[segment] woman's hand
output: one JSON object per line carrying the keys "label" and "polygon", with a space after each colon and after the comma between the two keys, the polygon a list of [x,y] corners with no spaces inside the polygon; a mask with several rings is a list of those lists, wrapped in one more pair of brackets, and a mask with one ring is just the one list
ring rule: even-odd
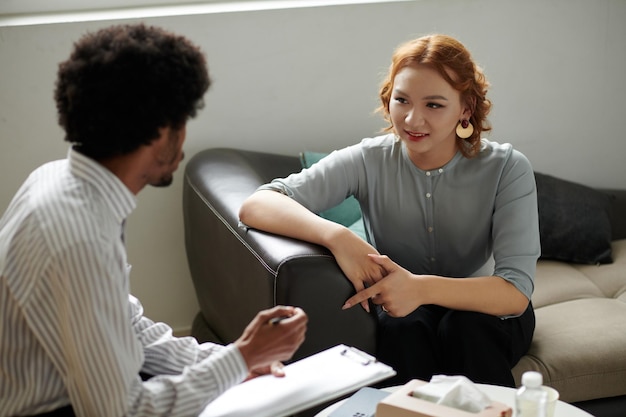
{"label": "woman's hand", "polygon": [[[321,245],[329,249],[333,254],[339,266],[353,285],[357,292],[381,279],[384,272],[381,267],[367,258],[368,254],[378,254],[375,248],[344,226],[323,218],[312,212],[289,197],[277,192],[268,190],[260,190],[248,197],[241,207],[239,215],[242,222],[251,227]],[[362,304],[364,310],[369,311],[369,306],[366,299]]]}
{"label": "woman's hand", "polygon": [[370,298],[375,304],[379,305],[393,317],[404,317],[422,305],[433,304],[456,310],[472,311],[499,316],[514,316],[522,314],[528,306],[528,298],[512,284],[499,276],[489,276],[458,278],[445,277],[432,275],[416,275],[401,267],[392,261],[386,256],[376,255],[370,255],[369,259],[385,270],[385,277],[347,300],[342,309],[349,308]]}
{"label": "woman's hand", "polygon": [[[369,255],[373,254],[378,255],[377,250],[367,242],[346,228],[337,228],[336,232],[329,241],[328,247],[333,254],[340,268],[353,285],[357,293],[369,286],[373,285],[384,277],[385,272],[383,268],[376,263],[371,261]],[[360,301],[363,308],[369,312],[369,305],[367,299]]]}
{"label": "woman's hand", "polygon": [[369,257],[370,262],[381,268],[384,272],[384,277],[376,282],[368,288],[357,292],[357,294],[347,300],[342,309],[349,308],[359,303],[367,302],[371,297],[373,303],[379,305],[390,315],[396,317],[403,317],[415,310],[422,304],[419,295],[420,278],[398,265],[386,256],[371,254]]}

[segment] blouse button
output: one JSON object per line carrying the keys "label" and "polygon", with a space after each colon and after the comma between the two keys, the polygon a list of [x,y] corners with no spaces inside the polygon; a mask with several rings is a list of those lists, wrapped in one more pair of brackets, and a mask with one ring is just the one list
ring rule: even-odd
{"label": "blouse button", "polygon": [[426,193],[426,197],[429,198],[431,197],[431,193]]}
{"label": "blouse button", "polygon": [[431,233],[433,232],[433,227],[431,226],[427,228],[428,232]]}
{"label": "blouse button", "polygon": [[427,173],[426,171],[426,176],[431,176],[431,172],[429,170]]}
{"label": "blouse button", "polygon": [[439,171],[439,173],[443,173],[443,169],[440,168]]}

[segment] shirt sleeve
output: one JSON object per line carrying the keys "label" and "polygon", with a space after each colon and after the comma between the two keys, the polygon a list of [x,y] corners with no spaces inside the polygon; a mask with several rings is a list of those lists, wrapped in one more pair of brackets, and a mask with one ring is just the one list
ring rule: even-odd
{"label": "shirt sleeve", "polygon": [[143,306],[136,297],[129,295],[129,306],[131,317],[131,321],[134,331],[143,347],[144,361],[141,370],[150,375],[173,375],[182,373],[185,368],[201,362],[213,354],[225,349],[225,346],[211,343],[198,344],[194,337],[174,337],[171,327],[164,323],[155,322],[144,316]]}
{"label": "shirt sleeve", "polygon": [[299,172],[290,174],[287,178],[276,178],[270,183],[262,185],[259,189],[267,189],[280,192],[292,198],[314,213],[318,213],[338,205],[351,195],[357,195],[364,174],[362,167],[361,145],[358,144],[334,151],[310,167],[303,169]]}
{"label": "shirt sleeve", "polygon": [[[166,325],[153,323],[143,316],[140,304],[132,296],[130,303],[123,273],[126,267],[99,250],[101,242],[84,242],[64,250],[54,262],[52,276],[58,278],[59,285],[46,291],[44,287],[38,297],[56,310],[52,328],[42,333],[49,350],[55,352],[53,359],[63,377],[71,403],[77,416],[183,416],[199,414],[206,405],[227,389],[243,380],[249,374],[244,359],[234,345],[223,347],[211,344],[199,345],[191,338],[174,338]],[[168,374],[143,382],[138,374],[145,360],[145,370],[157,373],[163,371]]]}
{"label": "shirt sleeve", "polygon": [[130,389],[128,416],[197,415],[209,403],[229,388],[241,382],[248,374],[247,366],[238,349],[233,344],[225,346],[212,343],[199,344],[193,337],[173,337],[171,328],[163,323],[156,323],[143,315],[143,307],[136,297],[129,295],[128,300],[132,327],[142,347],[144,355],[142,371],[155,376],[145,383],[136,375]]}
{"label": "shirt sleeve", "polygon": [[540,254],[540,247],[536,188],[533,171],[529,161],[523,154],[513,150],[511,156],[505,165],[499,181],[492,221],[493,252],[495,263],[494,274],[510,282],[530,300],[534,287],[534,278],[537,260]]}
{"label": "shirt sleeve", "polygon": [[204,344],[198,346],[198,358],[203,358],[196,363],[184,368],[181,373],[173,375],[158,375],[143,383],[137,375],[134,380],[129,393],[130,408],[125,416],[195,416],[201,413],[203,408],[229,388],[241,382],[247,375],[247,369],[239,350],[232,344],[219,349],[212,349],[216,346]]}

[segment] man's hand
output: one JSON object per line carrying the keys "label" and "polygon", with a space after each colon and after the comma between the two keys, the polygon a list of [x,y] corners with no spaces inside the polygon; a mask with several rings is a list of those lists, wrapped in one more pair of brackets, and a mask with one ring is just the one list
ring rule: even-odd
{"label": "man's hand", "polygon": [[284,377],[285,375],[284,368],[284,364],[279,361],[275,361],[270,366],[261,368],[250,372],[248,376],[245,381],[256,378],[256,377],[272,373],[271,374],[276,377]]}
{"label": "man's hand", "polygon": [[260,311],[246,328],[241,336],[234,343],[240,351],[250,371],[250,378],[270,372],[276,376],[283,376],[281,361],[290,359],[304,340],[308,318],[301,308],[286,306],[277,306],[271,309]]}

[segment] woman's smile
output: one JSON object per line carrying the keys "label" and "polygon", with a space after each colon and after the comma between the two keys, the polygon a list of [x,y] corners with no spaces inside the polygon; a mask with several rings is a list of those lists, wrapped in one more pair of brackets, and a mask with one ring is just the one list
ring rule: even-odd
{"label": "woman's smile", "polygon": [[429,136],[427,133],[415,132],[405,130],[404,132],[408,135],[407,139],[411,141],[416,142],[421,141]]}

